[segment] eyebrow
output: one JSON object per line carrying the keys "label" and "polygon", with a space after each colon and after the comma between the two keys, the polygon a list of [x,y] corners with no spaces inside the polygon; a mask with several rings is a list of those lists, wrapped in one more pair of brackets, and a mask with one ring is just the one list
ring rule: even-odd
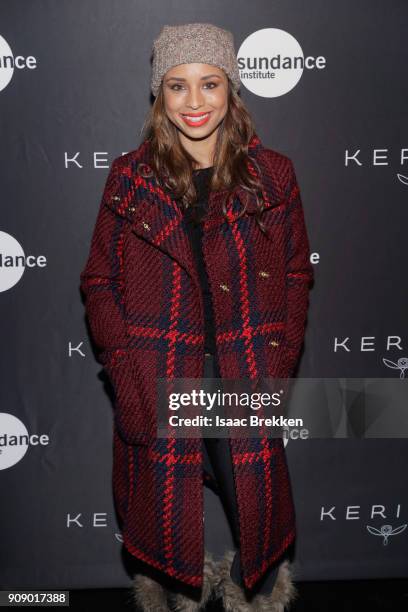
{"label": "eyebrow", "polygon": [[[177,77],[169,77],[165,80],[168,81],[173,80],[182,81],[186,81],[186,79],[185,78]],[[206,79],[213,77],[216,77],[221,78],[220,75],[216,74],[209,74],[211,75],[206,75],[202,77],[201,76],[201,80]]]}

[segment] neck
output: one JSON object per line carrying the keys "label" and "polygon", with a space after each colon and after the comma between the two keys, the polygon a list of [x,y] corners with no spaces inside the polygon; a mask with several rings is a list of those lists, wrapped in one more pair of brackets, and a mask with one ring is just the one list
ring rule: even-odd
{"label": "neck", "polygon": [[194,164],[195,169],[206,168],[213,165],[213,160],[218,131],[218,128],[207,137],[200,139],[193,139],[186,137],[181,131],[179,134],[180,142],[187,152],[196,160],[196,164]]}

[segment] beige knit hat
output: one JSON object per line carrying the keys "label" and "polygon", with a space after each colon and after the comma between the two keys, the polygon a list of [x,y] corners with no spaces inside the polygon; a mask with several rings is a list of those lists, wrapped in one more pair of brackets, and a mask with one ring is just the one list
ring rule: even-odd
{"label": "beige knit hat", "polygon": [[151,88],[153,95],[157,95],[163,76],[173,66],[186,63],[202,63],[215,65],[224,70],[230,79],[237,92],[240,86],[240,79],[232,32],[207,23],[192,23],[172,26],[165,25],[153,43],[153,58]]}

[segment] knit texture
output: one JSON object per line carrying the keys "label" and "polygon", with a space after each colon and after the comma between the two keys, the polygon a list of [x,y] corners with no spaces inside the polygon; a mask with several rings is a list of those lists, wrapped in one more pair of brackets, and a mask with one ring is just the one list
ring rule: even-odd
{"label": "knit texture", "polygon": [[213,172],[213,167],[193,171],[193,179],[197,193],[197,200],[184,211],[184,215],[186,224],[186,228],[189,234],[196,262],[197,269],[200,279],[201,291],[203,298],[205,326],[205,342],[204,349],[206,353],[215,354],[216,349],[215,344],[215,338],[214,319],[211,293],[208,282],[208,276],[205,267],[202,250],[202,237],[203,229],[202,222],[207,210],[211,176]]}
{"label": "knit texture", "polygon": [[[113,483],[115,499],[123,524],[123,542],[129,553],[185,583],[200,588],[203,580],[204,537],[203,520],[203,456],[201,439],[156,438],[156,378],[202,378],[204,367],[204,321],[199,279],[188,235],[179,206],[158,184],[154,176],[145,178],[138,173],[139,164],[149,165],[149,143],[145,140],[139,148],[115,159],[109,172],[96,221],[87,262],[80,277],[91,334],[97,349],[96,355],[110,379],[115,393]],[[259,377],[291,377],[303,343],[310,283],[313,275],[302,205],[293,165],[289,158],[264,146],[256,135],[249,144],[249,170],[260,175],[266,206],[262,217],[271,239],[263,235],[254,218],[256,202],[245,189],[238,188],[227,204],[228,219],[221,214],[226,191],[211,191],[203,232],[203,251],[214,305],[216,348],[222,378],[245,378],[255,385]],[[246,586],[251,589],[294,540],[296,532],[295,512],[283,439],[263,437],[229,439],[239,514],[242,576]],[[246,201],[246,213],[239,216]]]}
{"label": "knit texture", "polygon": [[165,25],[153,43],[153,60],[152,65],[151,88],[153,95],[157,95],[163,77],[170,68],[176,65],[188,63],[201,63],[214,65],[224,70],[230,79],[237,92],[240,86],[240,79],[238,65],[234,45],[234,40],[231,32],[208,23],[192,23],[172,26]]}

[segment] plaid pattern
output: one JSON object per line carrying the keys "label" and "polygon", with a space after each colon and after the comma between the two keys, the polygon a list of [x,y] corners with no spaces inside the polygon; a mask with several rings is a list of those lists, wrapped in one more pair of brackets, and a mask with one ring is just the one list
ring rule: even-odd
{"label": "plaid pattern", "polygon": [[[91,242],[89,255],[80,279],[86,299],[86,311],[99,362],[103,365],[115,390],[113,487],[118,510],[123,523],[123,542],[131,554],[183,582],[198,587],[202,586],[204,553],[202,440],[194,439],[156,438],[156,377],[202,377],[204,365],[204,312],[199,280],[183,214],[171,198],[152,177],[145,179],[136,172],[140,162],[149,166],[149,144],[146,140],[135,150],[114,159],[107,178]],[[228,219],[223,218],[221,206],[227,191],[211,192],[208,213],[204,226],[203,249],[213,298],[218,358],[223,378],[247,378],[256,383],[258,377],[291,377],[304,339],[309,286],[313,276],[303,210],[293,165],[289,158],[263,146],[256,134],[249,144],[250,170],[261,175],[266,205],[262,218],[270,233],[271,241],[261,233],[253,216],[257,202],[242,188],[228,201]],[[295,510],[282,438],[230,439],[240,520],[242,573],[246,586],[250,589],[295,538]],[[247,213],[238,216],[246,200]]]}

